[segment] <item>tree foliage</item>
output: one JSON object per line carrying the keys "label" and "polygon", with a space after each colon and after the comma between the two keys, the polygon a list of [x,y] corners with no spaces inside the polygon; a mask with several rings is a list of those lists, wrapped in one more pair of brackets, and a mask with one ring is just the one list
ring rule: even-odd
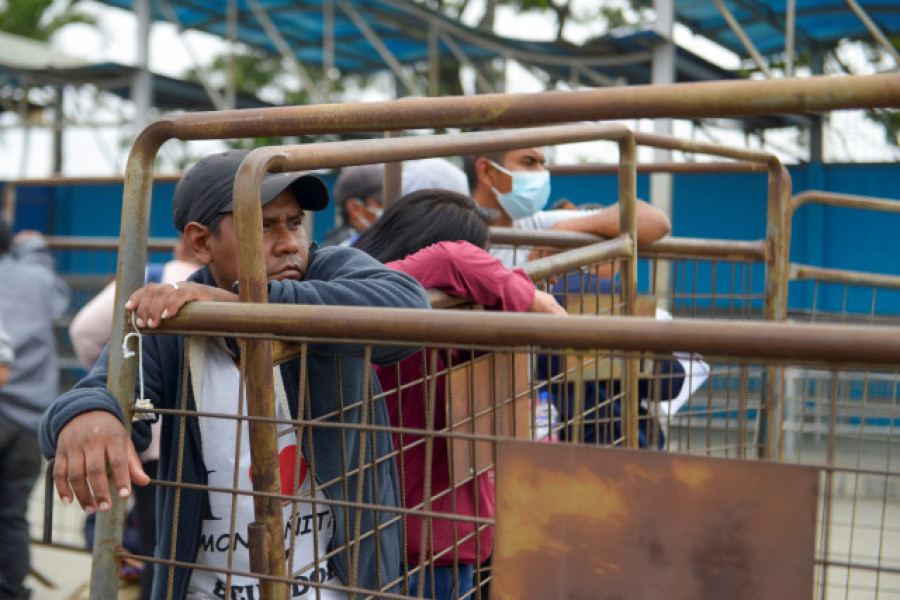
{"label": "tree foliage", "polygon": [[25,37],[48,42],[52,35],[64,27],[74,23],[95,24],[95,20],[92,16],[73,8],[70,1],[62,11],[49,11],[55,0],[5,0],[5,5],[0,11],[0,30]]}

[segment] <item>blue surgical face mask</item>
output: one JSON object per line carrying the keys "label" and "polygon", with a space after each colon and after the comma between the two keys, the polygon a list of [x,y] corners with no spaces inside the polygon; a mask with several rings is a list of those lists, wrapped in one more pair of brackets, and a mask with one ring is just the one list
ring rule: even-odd
{"label": "blue surgical face mask", "polygon": [[505,194],[500,192],[495,188],[491,187],[492,191],[496,194],[498,201],[507,214],[514,220],[530,216],[543,209],[549,198],[551,189],[549,172],[545,170],[539,171],[510,171],[491,161],[492,165],[500,171],[509,175],[512,179],[512,190]]}

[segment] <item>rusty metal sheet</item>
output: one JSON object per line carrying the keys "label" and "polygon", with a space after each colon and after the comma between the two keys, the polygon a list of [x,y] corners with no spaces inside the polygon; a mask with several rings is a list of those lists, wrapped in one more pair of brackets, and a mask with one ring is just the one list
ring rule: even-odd
{"label": "rusty metal sheet", "polygon": [[502,600],[529,598],[578,599],[640,599],[760,600],[813,598],[813,565],[818,476],[813,468],[781,464],[557,444],[538,444],[511,440],[498,443],[496,534],[492,561],[495,577],[490,594]]}

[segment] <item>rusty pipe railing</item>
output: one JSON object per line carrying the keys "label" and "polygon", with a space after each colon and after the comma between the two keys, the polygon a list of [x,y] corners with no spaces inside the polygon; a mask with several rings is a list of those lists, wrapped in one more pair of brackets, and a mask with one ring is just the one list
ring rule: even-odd
{"label": "rusty pipe railing", "polygon": [[[764,302],[764,314],[766,319],[772,321],[784,321],[787,316],[787,300],[790,236],[790,204],[791,182],[790,175],[776,156],[769,153],[730,148],[715,144],[683,140],[669,136],[636,131],[634,137],[637,144],[698,154],[709,154],[763,165],[768,174],[766,244],[767,248]],[[762,405],[758,433],[765,458],[772,458],[776,447],[781,451],[780,440],[774,439],[781,416],[780,403],[783,396],[783,381],[778,367],[768,367],[764,376],[766,393]]]}
{"label": "rusty pipe railing", "polygon": [[[701,154],[707,154],[764,165],[768,174],[766,245],[767,249],[764,301],[764,314],[766,319],[772,321],[784,321],[787,315],[788,253],[790,241],[790,228],[789,209],[791,186],[790,175],[775,155],[764,152],[731,148],[715,144],[683,140],[670,136],[635,131],[634,137],[635,143],[652,147]],[[780,448],[780,441],[775,438],[781,416],[780,406],[783,395],[783,383],[779,367],[767,367],[765,377],[766,393],[762,403],[758,434],[764,457],[772,459],[776,446]],[[626,417],[625,423],[628,434],[633,432],[627,428],[629,422]],[[628,172],[630,177],[635,171],[631,168]]]}
{"label": "rusty pipe railing", "polygon": [[[238,276],[241,301],[267,302],[267,276],[261,238],[262,224],[259,193],[263,177],[269,172],[296,171],[358,163],[363,164],[378,161],[389,163],[417,158],[425,155],[450,156],[477,150],[487,152],[599,139],[612,139],[619,143],[623,174],[620,178],[620,229],[625,236],[636,237],[636,177],[634,173],[636,150],[631,131],[622,125],[579,124],[511,131],[480,132],[422,137],[393,138],[253,149],[243,161],[234,183],[234,208],[236,232],[241,250],[238,256]],[[247,394],[248,410],[251,415],[269,418],[274,416],[271,351],[267,341],[247,340]],[[254,464],[259,457],[260,471],[271,467],[272,477],[254,477],[254,490],[278,494],[276,431],[273,423],[256,422],[249,428]],[[254,502],[257,520],[264,523],[271,530],[268,549],[270,576],[285,577],[284,545],[282,517],[278,500],[256,495]],[[636,262],[632,260],[622,275],[626,304],[636,298]],[[626,366],[627,389],[637,388],[638,364],[632,358]],[[635,397],[633,421],[634,435],[637,440],[637,402]],[[283,584],[273,582],[272,595],[278,594],[275,587]]]}
{"label": "rusty pipe railing", "polygon": [[816,281],[852,285],[865,285],[894,290],[900,289],[900,275],[889,275],[849,270],[826,268],[792,263],[790,274],[791,280],[804,281]]}
{"label": "rusty pipe railing", "polygon": [[[73,236],[46,236],[47,245],[54,250],[75,250],[118,251],[120,242],[119,238],[113,237]],[[149,238],[147,244],[148,251],[173,251],[177,242],[174,238]]]}
{"label": "rusty pipe railing", "polygon": [[[891,213],[900,213],[900,200],[848,194],[816,190],[808,190],[794,195],[790,200],[789,206],[788,227],[798,209],[809,204],[818,204],[830,206]],[[788,261],[788,280],[804,280],[853,285],[866,285],[891,289],[900,289],[900,276],[795,264]]]}
{"label": "rusty pipe railing", "polygon": [[[726,259],[764,261],[767,255],[765,241],[745,241],[699,238],[666,237],[649,243],[638,243],[639,254],[651,256],[686,255],[702,257]],[[490,230],[490,242],[496,244],[545,246],[562,249],[579,248],[605,240],[601,237],[593,234],[577,232],[549,230],[535,231],[493,226]],[[522,266],[527,269],[527,265]]]}
{"label": "rusty pipe railing", "polygon": [[794,195],[790,200],[791,217],[798,208],[807,204],[814,203],[825,205],[895,213],[900,212],[900,200],[879,198],[822,191],[808,190]]}
{"label": "rusty pipe railing", "polygon": [[440,311],[351,307],[196,302],[185,306],[175,318],[168,319],[157,329],[146,333],[213,333],[226,331],[241,336],[275,337],[272,333],[316,339],[342,339],[378,343],[398,341],[413,344],[426,344],[437,339],[452,345],[531,347],[563,347],[586,352],[601,349],[628,351],[667,352],[682,351],[729,358],[818,363],[827,366],[882,366],[894,369],[900,361],[900,327],[758,322],[705,319],[663,321],[649,318],[635,317],[528,314],[474,311]]}
{"label": "rusty pipe railing", "polygon": [[[661,173],[684,174],[737,173],[766,173],[766,167],[758,163],[740,161],[738,162],[688,162],[676,163],[672,162],[660,163],[642,163],[637,165],[637,174]],[[569,165],[548,165],[547,169],[553,175],[614,175],[618,173],[619,165],[611,163],[585,163]]]}
{"label": "rusty pipe railing", "polygon": [[[113,339],[119,344],[126,334],[124,300],[141,285],[149,227],[149,211],[154,159],[162,144],[171,139],[215,139],[445,127],[510,127],[543,123],[624,118],[741,116],[745,115],[814,112],[851,108],[881,108],[895,106],[900,95],[900,74],[883,75],[679,84],[528,94],[409,99],[383,102],[231,111],[174,116],[152,123],[135,139],[126,167]],[[99,538],[95,548],[91,588],[92,595],[115,587],[117,576],[114,551],[124,516],[124,504],[116,497],[113,511],[99,515],[98,531],[110,532],[112,545]],[[136,366],[114,353],[111,358],[109,388],[130,417]]]}
{"label": "rusty pipe railing", "polygon": [[[814,190],[808,190],[795,195],[790,199],[789,216],[791,220],[798,209],[808,204],[817,204],[863,210],[893,213],[900,213],[900,200],[880,198]],[[829,269],[807,265],[797,265],[789,263],[789,279],[813,280],[892,288],[896,289],[900,277],[896,276],[839,269]]]}

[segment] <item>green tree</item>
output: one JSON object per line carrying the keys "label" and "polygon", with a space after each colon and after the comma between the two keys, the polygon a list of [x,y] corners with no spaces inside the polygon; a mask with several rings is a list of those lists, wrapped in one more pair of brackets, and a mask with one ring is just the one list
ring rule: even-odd
{"label": "green tree", "polygon": [[4,6],[0,11],[0,30],[25,37],[48,42],[52,35],[64,27],[74,23],[95,24],[95,20],[92,16],[75,9],[72,2],[67,2],[62,10],[49,10],[56,0],[5,0]]}

